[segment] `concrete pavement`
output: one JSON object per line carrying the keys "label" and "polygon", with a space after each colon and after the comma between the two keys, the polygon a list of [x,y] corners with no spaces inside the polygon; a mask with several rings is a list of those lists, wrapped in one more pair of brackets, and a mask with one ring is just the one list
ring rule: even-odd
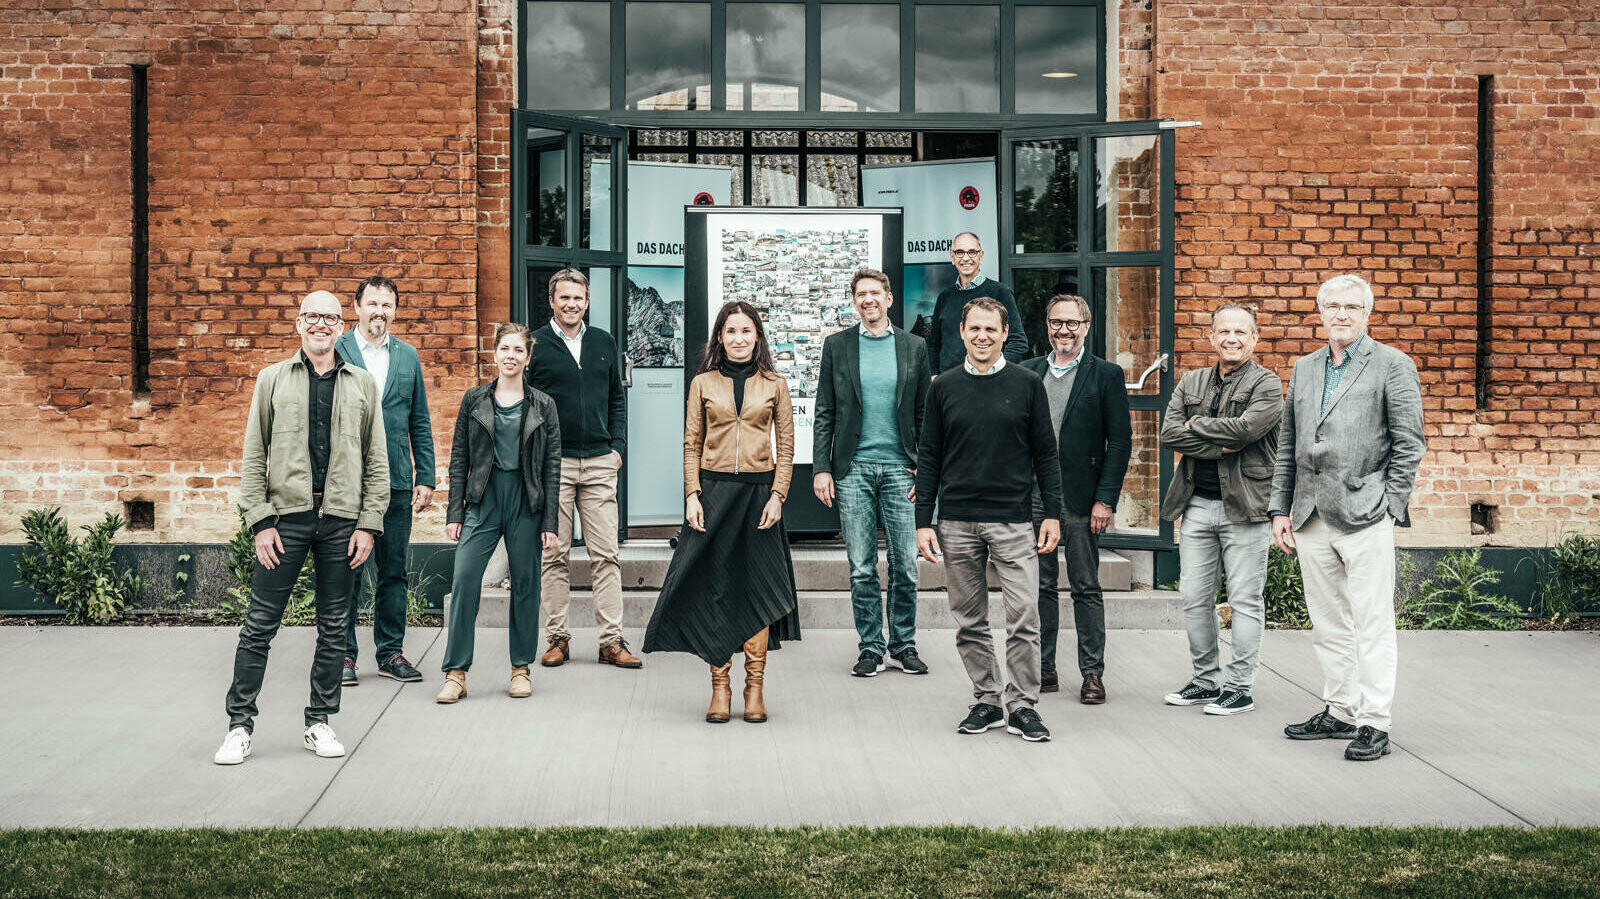
{"label": "concrete pavement", "polygon": [[1034,745],[999,730],[975,737],[954,732],[971,698],[948,630],[922,630],[919,647],[934,672],[917,678],[892,669],[871,680],[847,676],[856,652],[853,631],[815,629],[770,657],[768,680],[769,724],[707,725],[701,719],[708,693],[706,667],[688,656],[648,656],[643,671],[621,671],[595,663],[593,630],[575,634],[575,660],[556,670],[535,667],[532,699],[506,697],[505,630],[480,629],[468,698],[452,708],[435,705],[443,631],[413,629],[407,649],[428,680],[405,686],[377,677],[368,653],[360,687],[346,690],[334,725],[350,752],[343,760],[321,760],[299,747],[313,630],[284,629],[273,648],[251,760],[233,769],[209,761],[226,728],[222,708],[236,636],[230,628],[93,628],[0,626],[0,651],[11,677],[0,715],[0,827],[388,826],[741,824],[770,826],[935,824],[1101,826],[1261,823],[1503,825],[1600,824],[1599,634],[1403,632],[1393,755],[1375,764],[1345,763],[1340,742],[1297,743],[1281,738],[1281,726],[1317,710],[1318,675],[1307,632],[1268,632],[1252,713],[1226,719],[1162,705],[1160,696],[1186,682],[1188,656],[1181,631],[1112,631],[1106,706],[1080,706],[1073,690],[1045,696],[1039,708],[1055,739]]}

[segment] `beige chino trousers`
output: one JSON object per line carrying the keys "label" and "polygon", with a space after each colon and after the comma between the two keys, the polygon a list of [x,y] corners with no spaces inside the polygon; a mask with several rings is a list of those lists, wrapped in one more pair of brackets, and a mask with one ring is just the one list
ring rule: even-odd
{"label": "beige chino trousers", "polygon": [[558,537],[557,548],[543,555],[541,584],[548,637],[570,637],[568,618],[571,594],[569,562],[573,537],[574,511],[580,521],[591,566],[592,592],[600,645],[604,647],[622,636],[623,602],[618,554],[618,466],[614,455],[608,454],[584,459],[565,457],[561,460]]}
{"label": "beige chino trousers", "polygon": [[1322,697],[1337,720],[1389,732],[1397,671],[1397,649],[1394,604],[1395,580],[1394,520],[1386,515],[1382,521],[1353,532],[1341,532],[1329,526],[1315,513],[1294,534],[1313,631],[1313,646],[1324,676]]}

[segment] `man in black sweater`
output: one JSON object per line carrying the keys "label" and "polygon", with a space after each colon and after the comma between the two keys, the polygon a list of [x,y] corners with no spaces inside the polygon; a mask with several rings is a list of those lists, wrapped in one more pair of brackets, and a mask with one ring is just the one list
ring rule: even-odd
{"label": "man in black sweater", "polygon": [[621,633],[623,606],[618,549],[618,484],[627,427],[624,389],[621,376],[622,360],[611,334],[583,322],[589,306],[588,279],[576,269],[561,269],[549,281],[549,300],[553,315],[550,323],[536,332],[526,380],[555,400],[561,429],[562,451],[557,549],[543,556],[541,586],[547,617],[548,648],[540,663],[548,668],[561,665],[571,656],[567,614],[570,601],[569,555],[572,543],[574,508],[580,518],[591,565],[593,599],[600,646],[599,662],[631,669],[642,667],[642,661],[628,650]]}
{"label": "man in black sweater", "polygon": [[1009,286],[980,274],[984,253],[977,235],[964,231],[954,238],[950,255],[958,275],[958,282],[946,288],[936,298],[930,325],[925,339],[935,374],[960,366],[966,354],[962,333],[962,314],[967,303],[976,297],[987,297],[1001,303],[1007,316],[1008,333],[1003,346],[1003,359],[1012,362],[1020,362],[1027,356],[1028,345],[1014,293]]}
{"label": "man in black sweater", "polygon": [[[973,686],[974,703],[957,730],[973,735],[1000,726],[1033,742],[1049,740],[1049,732],[1036,712],[1041,672],[1038,606],[1035,601],[1039,553],[1053,553],[1059,538],[1061,478],[1047,397],[1037,376],[1000,358],[1008,332],[1005,307],[990,297],[971,300],[961,312],[962,336],[967,355],[962,366],[935,379],[928,397],[919,445],[916,490],[917,541],[922,557],[935,564],[944,556],[951,610],[957,622],[957,648]],[[1008,680],[1002,691],[990,627],[986,564],[993,561],[1001,581],[1007,621],[1006,659]],[[1031,523],[1031,492],[1036,479],[1047,514],[1036,539]],[[936,530],[933,523],[936,502],[941,516]]]}

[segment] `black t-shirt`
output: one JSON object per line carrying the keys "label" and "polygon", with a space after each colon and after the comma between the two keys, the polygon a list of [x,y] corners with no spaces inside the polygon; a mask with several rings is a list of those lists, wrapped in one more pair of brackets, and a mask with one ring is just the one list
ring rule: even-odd
{"label": "black t-shirt", "polygon": [[302,359],[306,365],[309,377],[309,408],[308,437],[311,460],[313,493],[320,493],[324,490],[331,449],[331,427],[334,391],[338,370],[344,364],[342,359],[335,353],[335,365],[324,374],[319,374],[302,351]]}
{"label": "black t-shirt", "polygon": [[[1217,460],[1207,459],[1196,459],[1194,467],[1194,494],[1203,498],[1219,500],[1223,497],[1218,470]],[[1208,417],[1217,417],[1225,382],[1219,371],[1209,405]]]}

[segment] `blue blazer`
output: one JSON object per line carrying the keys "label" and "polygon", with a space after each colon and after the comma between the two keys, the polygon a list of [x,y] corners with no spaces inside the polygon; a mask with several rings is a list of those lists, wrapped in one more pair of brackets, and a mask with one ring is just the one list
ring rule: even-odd
{"label": "blue blazer", "polygon": [[[436,487],[435,458],[431,421],[418,353],[413,347],[390,334],[390,362],[385,384],[377,385],[381,397],[389,460],[391,489],[409,491],[415,486]],[[354,329],[345,332],[336,342],[336,351],[346,363],[365,369],[364,362]]]}

